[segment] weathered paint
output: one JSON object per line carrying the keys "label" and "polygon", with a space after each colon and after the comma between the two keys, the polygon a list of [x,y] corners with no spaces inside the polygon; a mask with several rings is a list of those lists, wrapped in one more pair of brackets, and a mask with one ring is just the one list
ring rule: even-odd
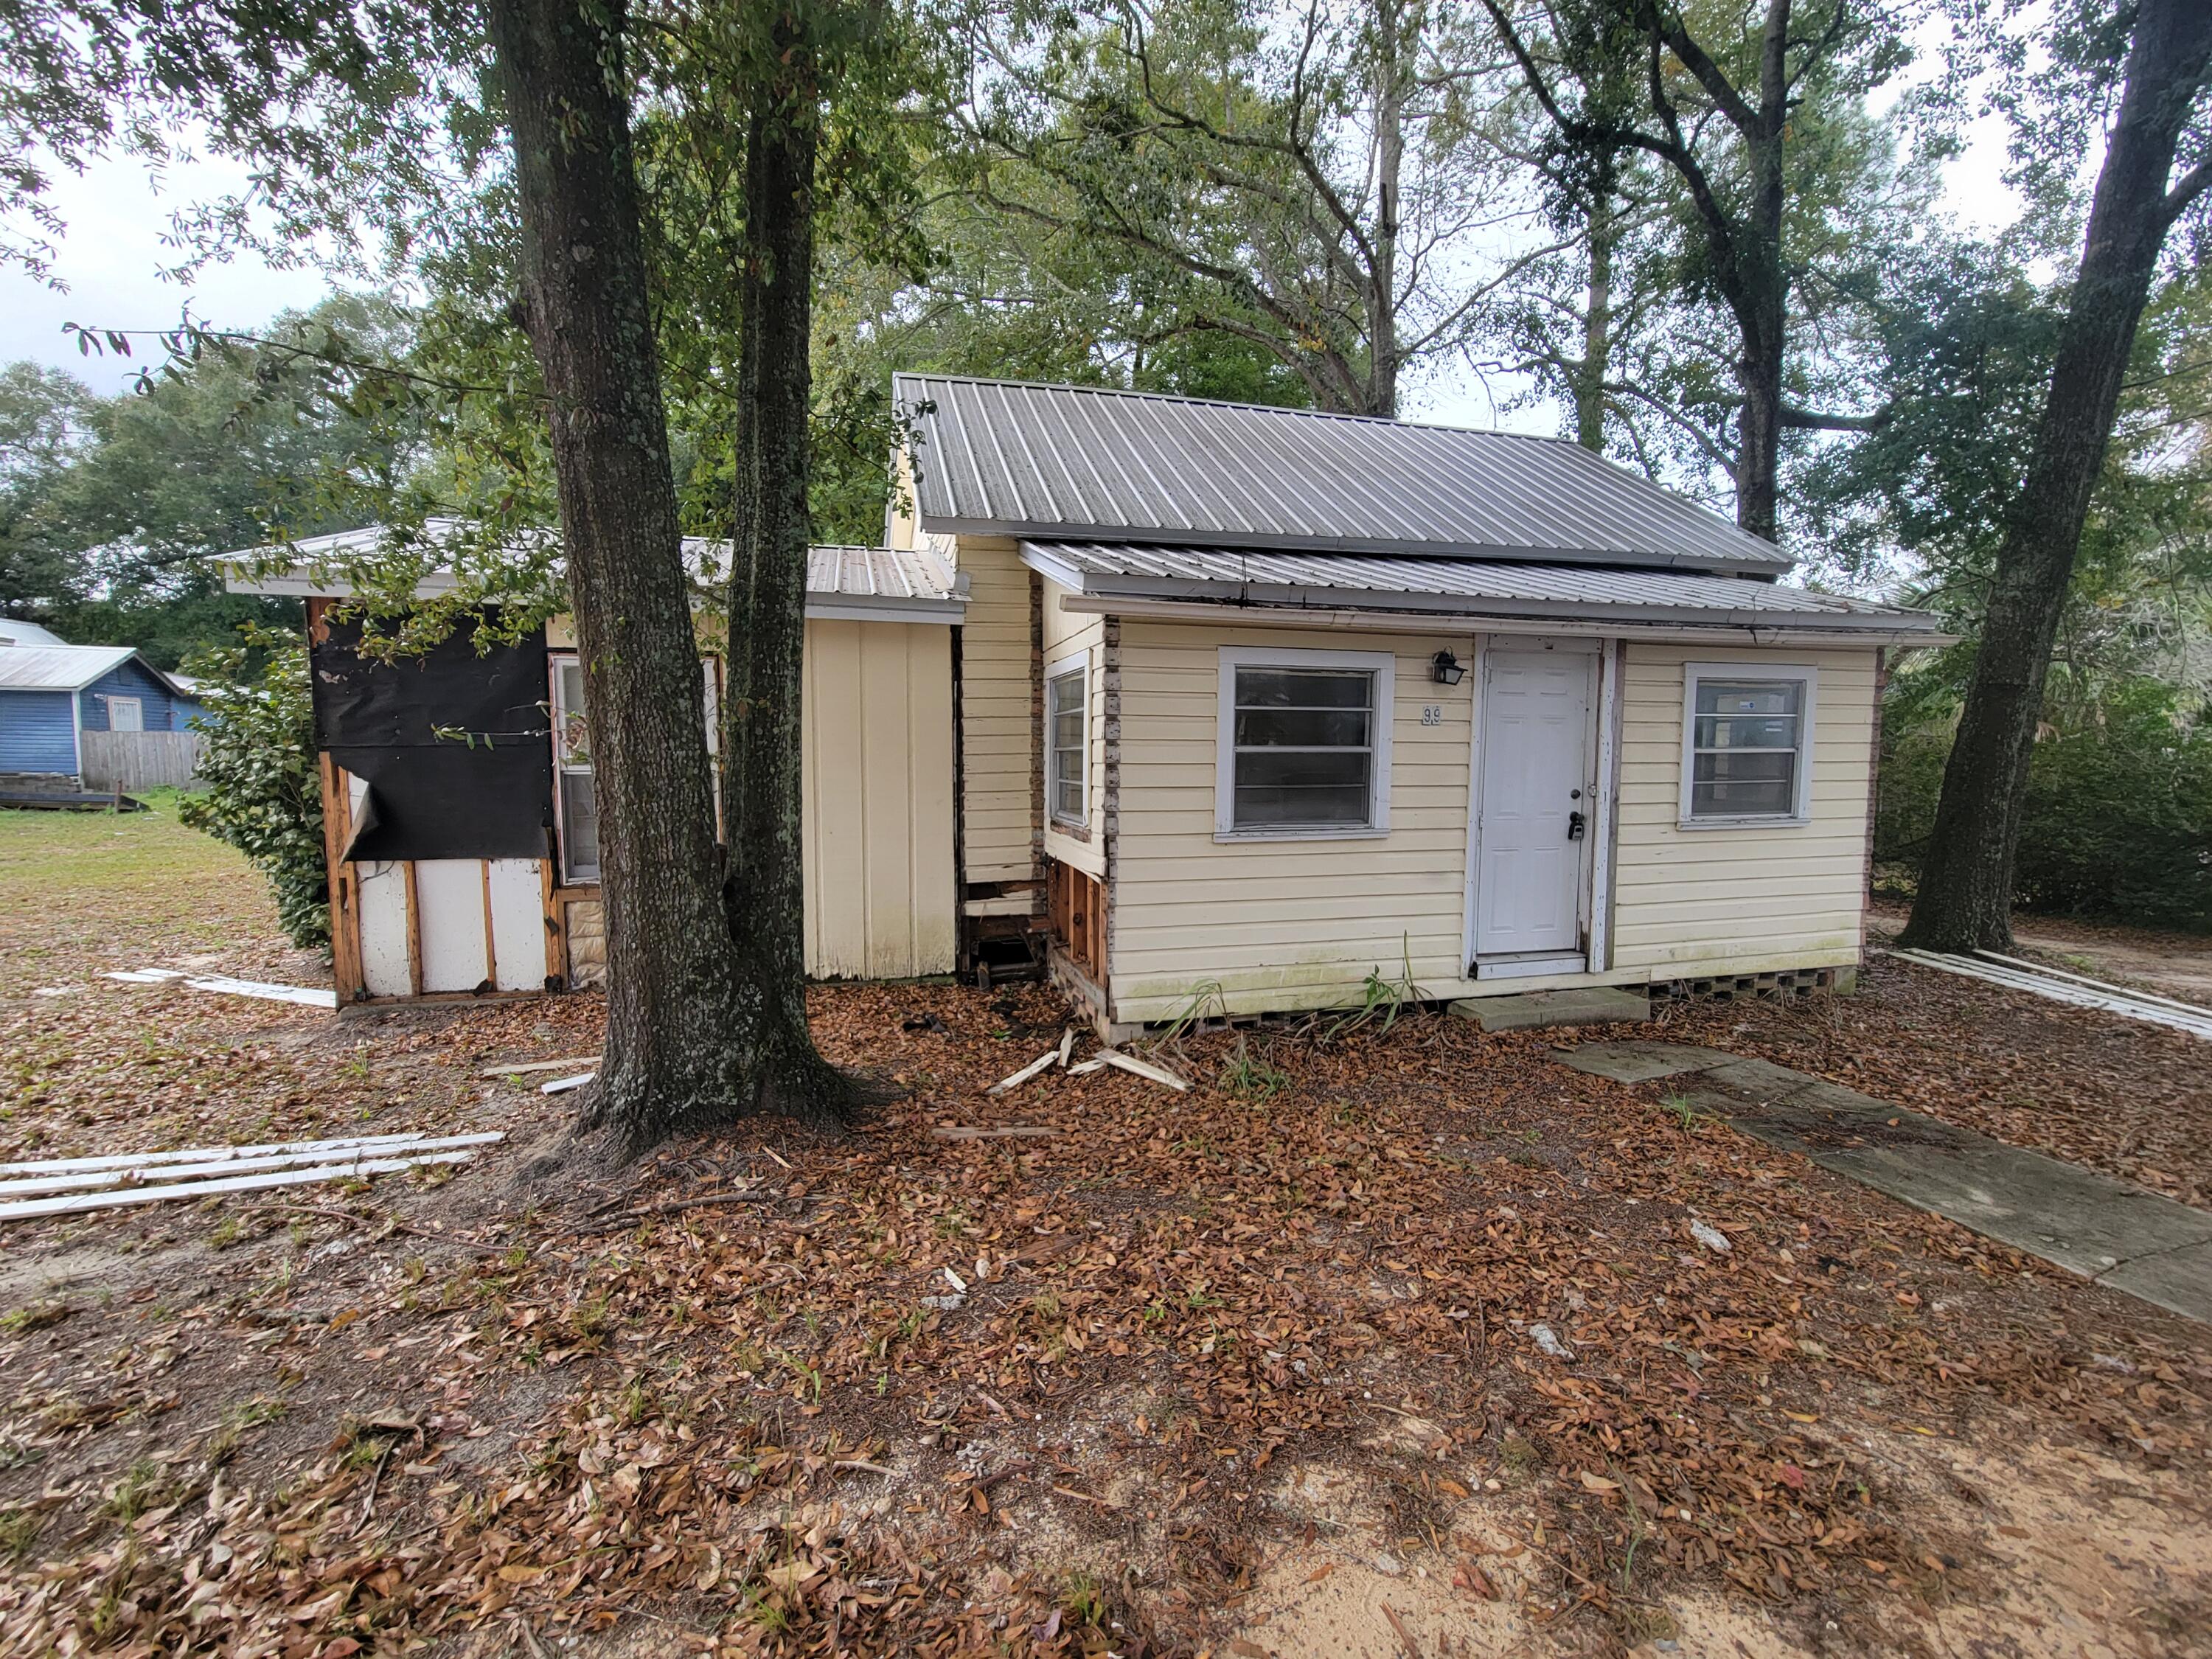
{"label": "weathered paint", "polygon": [[79,770],[72,694],[66,691],[0,690],[0,773],[42,774],[74,776]]}
{"label": "weathered paint", "polygon": [[1048,781],[1044,836],[1046,854],[1103,881],[1106,873],[1103,803],[1105,740],[1103,652],[1103,617],[1068,613],[1060,608],[1068,591],[1053,581],[1042,581],[1042,656],[1048,680],[1056,665],[1077,657],[1083,659],[1086,690],[1085,811],[1080,823],[1066,827],[1054,817]]}
{"label": "weathered paint", "polygon": [[[1624,652],[1613,958],[1615,967],[1645,969],[1654,979],[1701,975],[1717,971],[1706,964],[1747,952],[1789,957],[1802,967],[1856,963],[1860,948],[1876,681],[1874,648],[1745,650],[1630,642]],[[1691,661],[1741,662],[1749,673],[1761,662],[1817,668],[1810,821],[1802,824],[1686,830],[1679,827],[1685,664]]]}
{"label": "weathered paint", "polygon": [[815,620],[806,624],[802,788],[807,972],[816,977],[897,978],[948,972],[955,966],[957,896],[954,888],[951,630],[940,625]]}
{"label": "weathered paint", "polygon": [[1031,683],[1030,574],[1019,562],[1018,544],[1012,540],[963,537],[945,544],[958,570],[970,579],[969,600],[963,626],[961,692],[964,879],[971,884],[1033,879],[1031,766],[1038,739]]}
{"label": "weathered paint", "polygon": [[[1462,957],[1472,728],[1478,677],[1449,688],[1433,684],[1427,661],[1441,646],[1471,661],[1473,640],[1122,620],[1121,635],[1120,851],[1109,975],[1115,1021],[1165,1020],[1216,988],[1229,1012],[1296,1011],[1358,1003],[1370,976],[1412,982],[1425,1000],[1854,965],[1858,962],[1875,665],[1872,648],[1770,651],[1625,644],[1612,968],[1607,972],[1471,981]],[[1214,835],[1218,647],[1391,650],[1396,658],[1389,833],[1373,839],[1220,842]],[[1811,665],[1818,668],[1811,821],[1802,826],[1686,830],[1678,827],[1684,662],[1735,659]]]}
{"label": "weathered paint", "polygon": [[[1109,977],[1116,1021],[1167,1018],[1207,981],[1218,982],[1232,1012],[1331,1006],[1358,1000],[1370,974],[1429,987],[1460,982],[1474,679],[1439,686],[1430,678],[1429,659],[1447,647],[1468,661],[1474,643],[1468,635],[1348,635],[1320,630],[1123,621],[1121,625],[1119,853]],[[1364,839],[1217,840],[1216,811],[1219,649],[1225,647],[1391,652],[1395,659],[1389,832]]]}

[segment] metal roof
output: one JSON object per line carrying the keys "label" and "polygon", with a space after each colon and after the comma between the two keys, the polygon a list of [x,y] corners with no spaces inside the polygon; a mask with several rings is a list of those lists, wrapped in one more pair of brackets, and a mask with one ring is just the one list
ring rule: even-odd
{"label": "metal roof", "polygon": [[[931,550],[818,544],[811,550],[807,574],[807,615],[820,619],[957,621],[966,605],[965,584],[944,556]],[[380,525],[302,539],[279,549],[252,550],[221,556],[232,592],[331,598],[349,598],[355,591],[343,572],[347,561],[374,555],[387,532]],[[683,544],[685,565],[696,580],[714,582],[726,571],[731,544],[723,538],[687,538]],[[455,583],[449,570],[430,572],[417,585],[417,596],[427,598],[452,590]],[[426,538],[434,543],[462,528],[454,520],[430,520],[424,526]],[[277,556],[289,557],[289,566],[269,575],[253,574],[258,562]]]}
{"label": "metal roof", "polygon": [[0,649],[0,690],[47,691],[78,691],[137,654],[131,647],[21,645]]}
{"label": "metal roof", "polygon": [[895,376],[895,401],[914,418],[918,518],[927,531],[1440,556],[1783,572],[1793,561],[1776,546],[1566,441],[1139,392],[921,374]]}
{"label": "metal roof", "polygon": [[0,616],[0,646],[62,646],[68,642],[51,630],[33,623]]}
{"label": "metal roof", "polygon": [[1605,620],[1612,623],[1936,637],[1937,620],[1929,613],[1737,576],[1528,563],[1097,544],[1024,541],[1024,561],[1050,578],[1087,596],[1144,603],[1182,601],[1261,608],[1377,611],[1431,617]]}

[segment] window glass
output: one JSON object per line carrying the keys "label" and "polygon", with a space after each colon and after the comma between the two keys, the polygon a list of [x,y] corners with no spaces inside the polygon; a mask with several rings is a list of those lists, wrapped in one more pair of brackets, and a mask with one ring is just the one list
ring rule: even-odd
{"label": "window glass", "polygon": [[1081,823],[1086,814],[1084,798],[1086,702],[1084,672],[1079,670],[1054,678],[1048,684],[1048,777],[1052,817],[1063,822]]}
{"label": "window glass", "polygon": [[596,796],[585,713],[584,677],[577,658],[554,659],[554,750],[563,879],[571,884],[596,883],[600,876]]}
{"label": "window glass", "polygon": [[1796,814],[1799,772],[1803,761],[1803,680],[1698,679],[1694,689],[1689,816],[1696,817],[1791,817]]}
{"label": "window glass", "polygon": [[599,852],[594,781],[589,770],[564,771],[560,781],[560,795],[563,862],[569,882],[596,882],[599,877]]}
{"label": "window glass", "polygon": [[138,732],[143,729],[142,699],[136,697],[112,696],[107,700],[110,728],[116,732]]}
{"label": "window glass", "polygon": [[1374,675],[1371,672],[1240,666],[1235,670],[1233,824],[1237,828],[1358,828],[1373,822]]}

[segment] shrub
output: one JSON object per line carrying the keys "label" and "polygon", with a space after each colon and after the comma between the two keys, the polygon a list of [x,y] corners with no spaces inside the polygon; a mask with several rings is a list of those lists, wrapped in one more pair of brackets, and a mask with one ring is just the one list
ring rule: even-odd
{"label": "shrub", "polygon": [[[2090,719],[2075,729],[2045,734],[2034,748],[2016,865],[2015,900],[2024,909],[2099,917],[2201,931],[2212,929],[2212,723],[2183,715],[2175,688],[2149,679],[2130,679],[2108,688]],[[1910,722],[1897,720],[1893,708],[1885,727],[1876,823],[1876,862],[1916,869],[1925,849],[1953,732],[1948,720],[1938,716]]]}
{"label": "shrub", "polygon": [[205,680],[205,715],[193,723],[206,735],[206,748],[198,769],[206,793],[187,799],[179,811],[184,822],[238,848],[271,884],[282,927],[301,947],[328,946],[330,928],[321,805],[306,647],[298,639],[267,635],[251,642],[266,654],[259,672],[249,672],[249,648],[232,647],[204,653],[187,665],[187,671]]}

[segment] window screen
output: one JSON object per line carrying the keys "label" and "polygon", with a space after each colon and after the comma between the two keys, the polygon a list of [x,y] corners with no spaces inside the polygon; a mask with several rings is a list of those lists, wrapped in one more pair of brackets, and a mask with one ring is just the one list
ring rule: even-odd
{"label": "window screen", "polygon": [[1051,813],[1057,821],[1080,823],[1086,815],[1084,794],[1086,700],[1084,672],[1079,670],[1053,678],[1048,687],[1048,714],[1049,728],[1048,769]]}
{"label": "window screen", "polygon": [[563,879],[571,884],[590,884],[599,880],[599,852],[595,789],[585,712],[584,678],[580,661],[574,658],[556,658],[554,662],[554,739]]}
{"label": "window screen", "polygon": [[1235,669],[1233,822],[1235,828],[1359,828],[1373,822],[1375,674],[1366,671],[1240,665]]}
{"label": "window screen", "polygon": [[1804,681],[1798,679],[1761,680],[1699,678],[1694,685],[1692,763],[1688,809],[1690,817],[1795,817],[1797,808],[1799,770],[1803,762]]}

